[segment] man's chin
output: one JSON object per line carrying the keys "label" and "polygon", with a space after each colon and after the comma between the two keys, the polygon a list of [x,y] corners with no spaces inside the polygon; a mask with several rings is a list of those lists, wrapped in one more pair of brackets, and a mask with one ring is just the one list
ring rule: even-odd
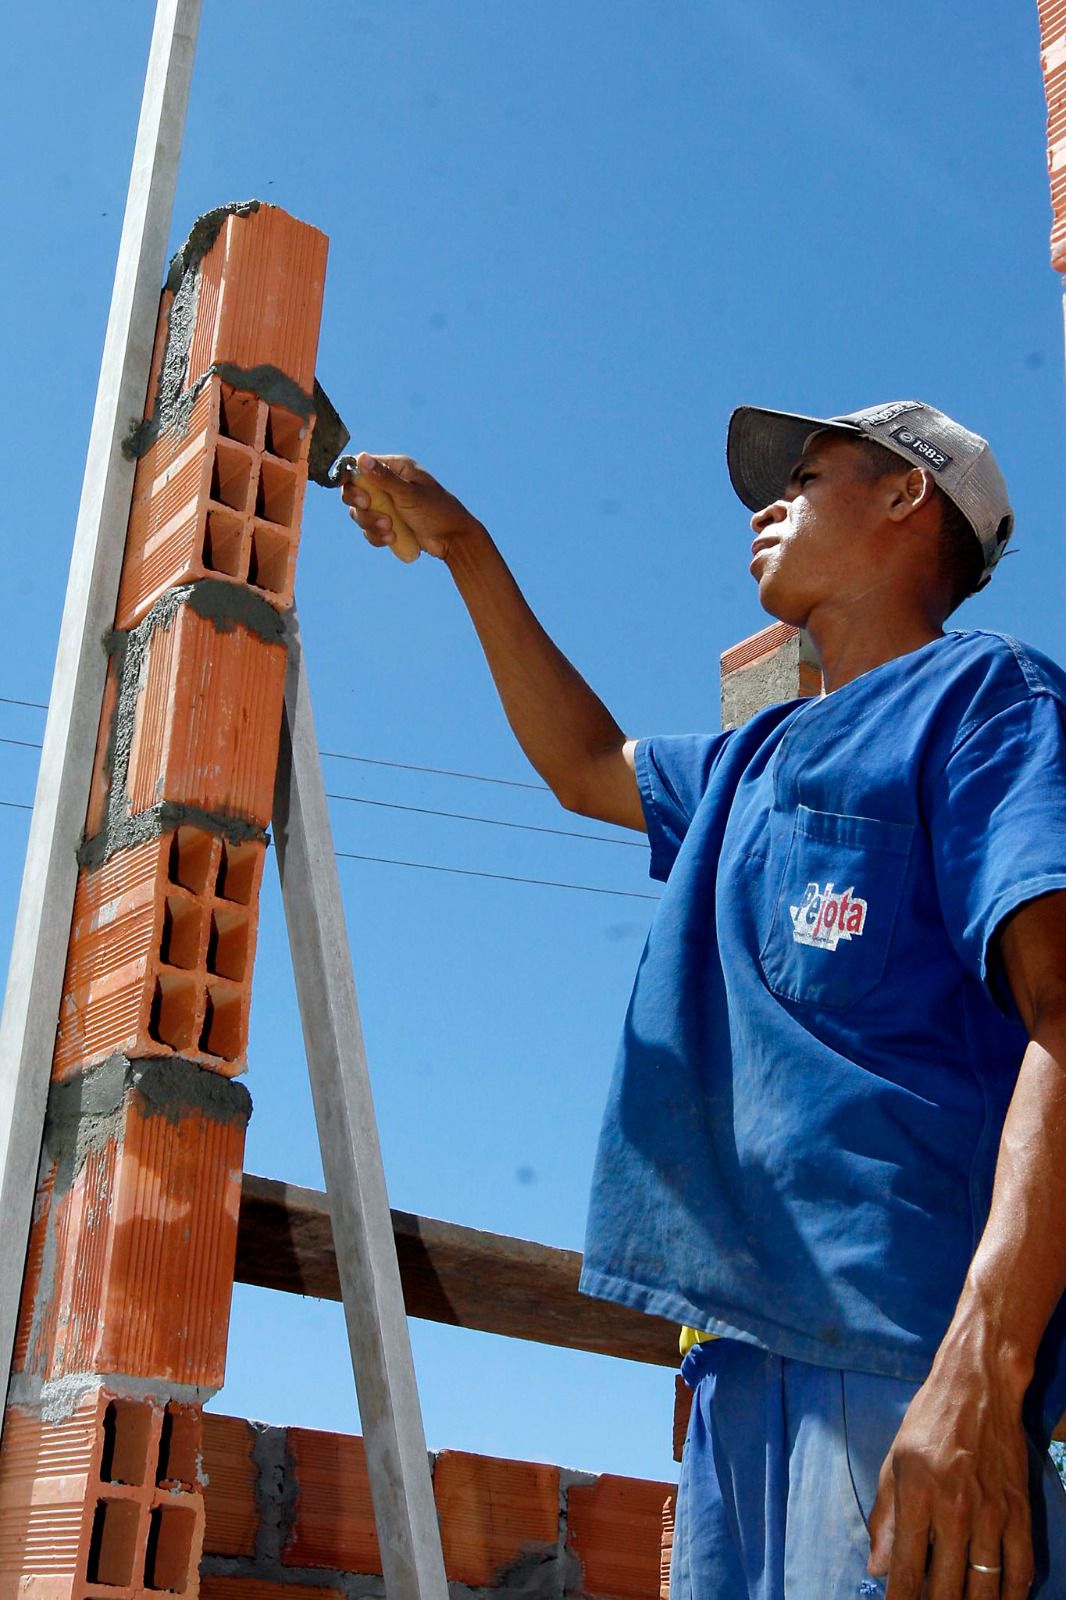
{"label": "man's chin", "polygon": [[809,609],[799,604],[797,598],[784,592],[783,585],[774,582],[774,573],[768,573],[758,581],[758,598],[762,609],[775,619],[794,627],[803,628],[806,624]]}

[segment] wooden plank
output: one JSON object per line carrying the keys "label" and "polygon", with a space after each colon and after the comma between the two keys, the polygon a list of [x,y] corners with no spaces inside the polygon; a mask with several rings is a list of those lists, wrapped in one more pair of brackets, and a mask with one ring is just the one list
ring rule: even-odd
{"label": "wooden plank", "polygon": [[[391,1216],[407,1314],[418,1318],[674,1368],[679,1364],[677,1324],[579,1293],[580,1253],[393,1210]],[[248,1174],[244,1178],[235,1276],[238,1281],[287,1292],[340,1300],[327,1197],[319,1192]]]}

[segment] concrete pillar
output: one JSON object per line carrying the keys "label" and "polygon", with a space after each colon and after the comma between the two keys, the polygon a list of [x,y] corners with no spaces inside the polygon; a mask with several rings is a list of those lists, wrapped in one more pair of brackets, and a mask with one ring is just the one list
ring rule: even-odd
{"label": "concrete pillar", "polygon": [[325,236],[276,208],[252,204],[208,214],[176,257],[163,295],[145,419],[130,442],[138,460],[63,987],[45,1137],[0,1454],[0,1599],[81,1600],[100,1585],[125,1600],[159,1590],[195,1597],[203,1542],[202,1405],[223,1383],[246,1125],[252,1102],[243,1086],[259,892],[278,751],[287,655],[281,614],[290,604],[315,410],[314,371],[327,248]]}
{"label": "concrete pillar", "polygon": [[821,674],[810,643],[805,634],[787,624],[778,622],[743,640],[721,655],[721,704],[723,729],[735,728],[769,705],[790,699],[821,694]]}

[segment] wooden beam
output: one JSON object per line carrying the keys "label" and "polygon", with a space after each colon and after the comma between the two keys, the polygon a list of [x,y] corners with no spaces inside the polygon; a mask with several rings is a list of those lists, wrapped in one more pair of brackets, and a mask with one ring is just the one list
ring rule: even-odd
{"label": "wooden beam", "polygon": [[[392,1210],[392,1223],[407,1313],[413,1317],[674,1368],[679,1364],[677,1324],[579,1293],[580,1253]],[[248,1174],[244,1178],[235,1276],[239,1282],[333,1300],[341,1299],[326,1195],[320,1192]]]}
{"label": "wooden beam", "polygon": [[[392,1210],[392,1221],[407,1313],[419,1318],[674,1368],[679,1364],[678,1325],[579,1293],[580,1253]],[[324,1193],[245,1173],[235,1276],[239,1282],[327,1299],[340,1300],[327,1200]],[[1054,1438],[1066,1442],[1066,1415],[1055,1429]]]}

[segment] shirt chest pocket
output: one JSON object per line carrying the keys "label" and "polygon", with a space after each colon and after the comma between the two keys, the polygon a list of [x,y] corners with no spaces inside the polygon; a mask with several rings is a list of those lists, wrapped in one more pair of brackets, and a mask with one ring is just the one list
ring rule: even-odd
{"label": "shirt chest pocket", "polygon": [[776,891],[769,900],[770,918],[760,952],[761,967],[769,988],[783,999],[836,1009],[847,1008],[875,988],[882,977],[903,894],[914,829],[912,825],[818,811],[798,805]]}

